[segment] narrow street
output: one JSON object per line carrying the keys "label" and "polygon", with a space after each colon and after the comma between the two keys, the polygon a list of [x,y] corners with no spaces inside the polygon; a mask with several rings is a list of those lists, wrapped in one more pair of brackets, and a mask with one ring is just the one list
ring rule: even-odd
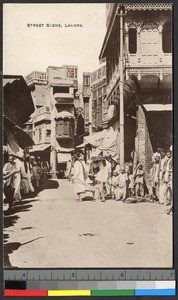
{"label": "narrow street", "polygon": [[57,268],[68,267],[155,267],[172,267],[172,216],[164,213],[163,206],[152,203],[140,203],[130,204],[109,200],[104,203],[97,201],[89,201],[77,202],[74,197],[72,184],[65,180],[51,181],[44,183],[47,188],[40,192],[35,198],[22,200],[22,203],[16,203],[12,212],[4,211],[4,267],[32,268],[57,267]]}

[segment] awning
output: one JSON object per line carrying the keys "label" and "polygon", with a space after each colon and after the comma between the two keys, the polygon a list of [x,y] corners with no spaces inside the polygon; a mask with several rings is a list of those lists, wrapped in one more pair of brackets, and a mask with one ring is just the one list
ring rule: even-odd
{"label": "awning", "polygon": [[96,146],[96,147],[100,145],[102,139],[103,139],[106,132],[106,130],[102,130],[104,131],[97,132],[92,134],[93,135],[85,136],[84,138],[84,142],[85,142],[92,145],[92,146]]}
{"label": "awning", "polygon": [[75,149],[71,148],[66,148],[62,147],[59,145],[58,144],[55,148],[57,152],[64,153],[70,153]]}
{"label": "awning", "polygon": [[27,122],[30,116],[34,111],[35,109],[33,101],[31,95],[30,91],[23,77],[21,76],[5,75],[3,76],[3,80],[4,88],[3,86],[4,106],[4,114],[14,122],[18,125],[20,126]]}
{"label": "awning", "polygon": [[69,113],[71,112],[65,111],[61,111],[63,112],[59,112],[56,116],[55,119],[59,119],[62,118],[60,119],[69,118],[74,118],[73,114]]}
{"label": "awning", "polygon": [[19,147],[23,149],[25,149],[25,148],[33,145],[34,143],[30,136],[22,129],[12,121],[12,120],[5,116],[3,116],[4,122],[4,140],[5,144],[9,144],[11,148],[15,153],[19,151]]}
{"label": "awning", "polygon": [[[139,89],[139,82],[136,76],[135,75],[131,75],[127,81],[125,81],[124,86],[123,97],[124,95],[124,104],[125,108],[130,104],[131,106],[133,98],[135,97],[135,92],[136,94]],[[118,94],[116,95],[114,95],[110,102],[110,104],[115,104],[113,105],[119,106],[120,100],[120,95]]]}
{"label": "awning", "polygon": [[108,155],[114,156],[116,152],[116,146],[117,132],[112,129],[114,128],[110,127],[109,129],[104,129],[103,131],[94,133],[92,135],[84,137],[86,143],[88,143],[97,149],[92,150],[92,156],[95,157],[102,151],[103,153],[103,155],[110,156]]}
{"label": "awning", "polygon": [[109,149],[115,146],[116,145],[117,131],[113,131],[115,130],[111,127],[110,126],[109,130],[107,130],[102,141],[100,147],[99,145],[99,149]]}
{"label": "awning", "polygon": [[94,148],[93,150],[92,148],[91,157],[91,158],[98,157],[102,151],[103,150],[101,150],[98,148]]}
{"label": "awning", "polygon": [[148,111],[156,111],[154,112],[163,111],[172,111],[172,104],[145,104],[143,105],[147,112]]}
{"label": "awning", "polygon": [[65,163],[69,160],[71,159],[71,154],[69,153],[57,153],[57,159],[58,163]]}
{"label": "awning", "polygon": [[34,145],[32,149],[29,149],[29,152],[42,152],[50,148],[52,146],[49,144],[47,145]]}
{"label": "awning", "polygon": [[77,148],[82,148],[80,149],[84,148],[87,143],[85,142],[77,146],[75,147]]}

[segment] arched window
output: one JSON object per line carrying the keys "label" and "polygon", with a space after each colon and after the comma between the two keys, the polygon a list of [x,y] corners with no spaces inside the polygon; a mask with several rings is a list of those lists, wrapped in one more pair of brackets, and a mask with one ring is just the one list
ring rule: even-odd
{"label": "arched window", "polygon": [[172,29],[171,22],[166,22],[166,24],[165,22],[163,26],[162,37],[162,45],[163,49],[162,49],[164,53],[171,53],[172,51]]}
{"label": "arched window", "polygon": [[134,54],[137,52],[137,33],[136,28],[130,28],[128,33],[129,37],[129,53]]}

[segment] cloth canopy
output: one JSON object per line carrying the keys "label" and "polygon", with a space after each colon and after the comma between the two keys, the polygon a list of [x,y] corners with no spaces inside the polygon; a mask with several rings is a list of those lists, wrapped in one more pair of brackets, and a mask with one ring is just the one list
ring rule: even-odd
{"label": "cloth canopy", "polygon": [[18,126],[11,120],[8,117],[4,116],[4,144],[9,144],[9,145],[15,154],[16,153],[21,149],[19,148],[25,149],[25,148],[33,145],[34,143],[30,136],[22,129]]}
{"label": "cloth canopy", "polygon": [[[93,152],[93,156],[96,156],[100,154],[99,153],[103,152],[103,155],[107,156],[112,155],[110,156],[115,156],[116,150],[116,146],[117,132],[111,127],[108,129],[106,129],[100,132],[93,133],[92,135],[84,137],[84,139],[86,143],[90,143],[92,146],[96,148],[96,149],[91,152]],[[95,154],[96,152],[96,155]]]}
{"label": "cloth canopy", "polygon": [[39,152],[44,151],[48,149],[50,149],[51,145],[49,144],[47,145],[34,145],[32,149],[28,149],[30,150],[28,151],[32,153],[33,152]]}
{"label": "cloth canopy", "polygon": [[62,147],[59,145],[58,144],[55,148],[57,152],[64,153],[70,153],[75,149],[71,148],[66,148]]}
{"label": "cloth canopy", "polygon": [[33,101],[31,95],[30,91],[23,77],[21,76],[10,76],[4,75],[3,78],[3,85],[4,107],[4,112],[5,116],[12,120],[15,123],[20,126],[21,126],[28,121],[29,117],[34,111],[35,109]]}
{"label": "cloth canopy", "polygon": [[[139,82],[136,76],[135,75],[131,75],[128,80],[124,83],[123,98],[124,96],[124,108],[126,111],[128,107],[132,106],[133,103],[135,105],[134,101],[133,101],[135,97],[135,92],[136,94],[139,89]],[[116,105],[116,107],[118,107],[120,102],[120,96],[118,93],[117,95],[113,95],[115,96],[110,100],[110,104],[112,105]]]}
{"label": "cloth canopy", "polygon": [[155,112],[160,111],[172,111],[172,104],[144,104],[144,109],[145,107],[146,111],[157,111]]}
{"label": "cloth canopy", "polygon": [[91,144],[91,145],[96,147],[100,145],[101,141],[104,137],[105,134],[107,130],[102,130],[104,131],[96,132],[88,136],[86,136],[84,137],[84,141],[87,145],[87,143],[90,144]]}

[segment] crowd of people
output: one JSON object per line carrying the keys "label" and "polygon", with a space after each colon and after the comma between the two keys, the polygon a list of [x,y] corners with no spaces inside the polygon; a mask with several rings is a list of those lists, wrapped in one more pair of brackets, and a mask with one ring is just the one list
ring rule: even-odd
{"label": "crowd of people", "polygon": [[42,184],[43,180],[47,179],[49,172],[49,165],[47,161],[42,161],[40,157],[31,156],[27,153],[20,151],[15,154],[9,153],[7,156],[7,161],[4,160],[3,175],[3,191],[4,203],[8,203],[9,209],[11,209],[15,201],[21,201],[21,199],[26,197],[31,196],[38,192],[41,184]]}
{"label": "crowd of people", "polygon": [[[73,153],[71,160],[68,161],[65,174],[67,179],[73,181],[77,197],[77,201],[81,201],[86,194],[95,199],[104,202],[108,199],[111,198],[117,201],[126,201],[126,199],[143,198],[147,198],[150,202],[154,202],[165,205],[165,211],[169,214],[172,210],[172,146],[166,151],[160,148],[153,154],[149,175],[145,173],[145,167],[140,163],[133,169],[133,163],[120,165],[119,158],[115,160],[110,156],[105,157],[102,154],[87,161],[84,158],[84,153],[81,152]],[[40,186],[49,176],[50,172],[50,168],[48,162],[38,157],[31,156],[28,152],[19,152],[15,154],[8,154],[7,162],[4,159],[3,176],[4,203],[8,203],[10,210],[15,202],[39,192]]]}
{"label": "crowd of people", "polygon": [[156,152],[153,154],[149,176],[146,176],[143,165],[140,162],[133,171],[133,164],[127,164],[120,167],[119,160],[115,161],[110,157],[106,157],[100,156],[87,162],[84,159],[84,154],[81,152],[74,154],[72,159],[67,163],[66,177],[74,183],[75,190],[78,197],[76,201],[81,201],[87,191],[93,192],[93,198],[98,199],[104,203],[108,197],[116,200],[125,202],[126,199],[131,198],[142,198],[147,197],[150,202],[154,202],[165,205],[165,210],[168,214],[172,209],[172,205],[169,205],[169,210],[166,205],[172,201],[172,146],[168,151],[158,148]]}

